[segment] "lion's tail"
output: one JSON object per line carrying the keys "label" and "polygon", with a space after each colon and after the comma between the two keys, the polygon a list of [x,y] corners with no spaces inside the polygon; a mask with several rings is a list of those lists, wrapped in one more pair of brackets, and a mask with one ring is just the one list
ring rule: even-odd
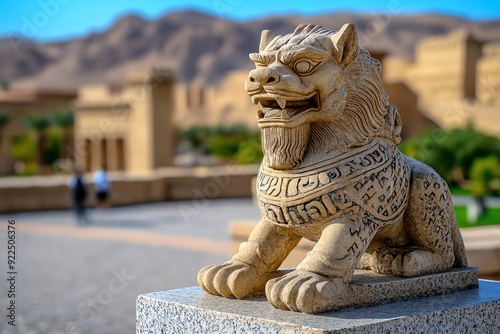
{"label": "lion's tail", "polygon": [[451,235],[453,243],[454,250],[455,260],[453,267],[458,268],[467,267],[468,265],[464,243],[457,223],[456,222],[456,217],[451,227]]}

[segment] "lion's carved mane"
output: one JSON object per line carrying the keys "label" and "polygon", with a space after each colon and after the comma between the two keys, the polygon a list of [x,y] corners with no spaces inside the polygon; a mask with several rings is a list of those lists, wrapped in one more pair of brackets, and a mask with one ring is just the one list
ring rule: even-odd
{"label": "lion's carved mane", "polygon": [[[381,67],[379,61],[371,57],[368,51],[361,49],[358,55],[345,69],[348,80],[347,88],[348,96],[346,106],[342,115],[344,120],[335,125],[342,131],[353,136],[353,141],[356,146],[365,144],[374,137],[383,137],[392,141],[395,145],[399,144],[401,128],[397,107],[388,102],[388,96],[383,89],[380,73]],[[346,142],[345,145],[349,148],[353,143]]]}
{"label": "lion's carved mane", "polygon": [[[316,159],[313,156],[321,155],[333,150],[345,151],[352,147],[364,146],[375,137],[385,138],[396,145],[400,142],[401,125],[398,111],[396,107],[388,102],[388,96],[383,89],[380,62],[370,56],[369,52],[359,46],[357,40],[355,33],[352,41],[340,41],[341,45],[345,43],[353,49],[349,51],[352,59],[342,60],[341,68],[346,81],[345,86],[347,97],[344,109],[333,118],[327,121],[312,121],[309,129],[300,130],[309,136],[309,140],[303,156],[304,160]],[[293,47],[305,45],[328,51],[332,48],[331,38],[336,48],[335,39],[337,32],[312,24],[298,26],[293,33],[285,36],[276,36],[263,33],[261,44],[261,51],[291,50]],[[272,134],[273,144],[268,144],[264,135],[264,147],[270,153],[269,145],[275,145],[277,151],[284,155],[294,151],[296,143],[291,142],[286,132],[281,131]],[[331,73],[322,73],[326,70],[318,68],[325,77],[329,77]],[[294,72],[289,75],[298,76]],[[320,106],[325,109],[329,106]],[[335,62],[334,58],[329,62]]]}
{"label": "lion's carved mane", "polygon": [[[347,79],[347,89],[348,99],[343,113],[341,122],[312,124],[311,135],[309,148],[324,147],[325,138],[333,138],[333,146],[346,148],[364,145],[374,137],[381,137],[386,138],[396,145],[400,142],[401,125],[399,113],[396,106],[389,103],[388,94],[384,91],[381,76],[381,65],[379,61],[371,57],[368,51],[355,44],[358,49],[354,58],[344,69]],[[326,29],[320,26],[310,24],[299,26],[292,34],[300,37],[297,42],[309,37],[321,35],[328,36],[335,35],[336,31]]]}

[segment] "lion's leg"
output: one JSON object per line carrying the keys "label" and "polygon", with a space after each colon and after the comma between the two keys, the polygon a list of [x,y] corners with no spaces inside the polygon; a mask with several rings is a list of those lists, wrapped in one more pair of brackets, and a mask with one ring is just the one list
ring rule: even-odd
{"label": "lion's leg", "polygon": [[279,276],[277,270],[286,257],[302,238],[296,235],[292,230],[286,227],[279,227],[266,220],[261,220],[251,233],[248,241],[231,260],[220,265],[206,267],[200,270],[198,277],[198,281],[201,287],[206,291],[215,295],[221,295],[225,297],[235,297],[240,299],[264,293],[265,285],[269,279]]}
{"label": "lion's leg", "polygon": [[319,240],[313,249],[299,265],[296,270],[286,275],[268,281],[266,288],[266,295],[268,299],[275,307],[308,313],[316,313],[331,310],[336,304],[346,291],[345,284],[349,283],[357,263],[361,257],[376,231],[376,224],[368,220],[362,219],[354,220],[346,216],[325,227]]}
{"label": "lion's leg", "polygon": [[383,247],[373,253],[372,269],[377,272],[387,274],[409,277],[448,270],[452,267],[455,259],[454,254],[452,237],[450,233],[450,224],[456,224],[451,198],[446,183],[429,168],[421,163],[413,162],[412,181],[410,198],[404,218],[404,224],[410,243],[400,247]]}

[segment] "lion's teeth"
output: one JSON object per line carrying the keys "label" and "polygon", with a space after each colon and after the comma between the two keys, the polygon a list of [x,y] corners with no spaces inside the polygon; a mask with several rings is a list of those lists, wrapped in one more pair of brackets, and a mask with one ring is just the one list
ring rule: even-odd
{"label": "lion's teeth", "polygon": [[275,99],[279,105],[281,109],[284,109],[286,106],[286,101],[285,99],[281,99],[277,98]]}
{"label": "lion's teeth", "polygon": [[289,117],[288,113],[284,108],[281,113],[281,118],[285,120],[289,119]]}

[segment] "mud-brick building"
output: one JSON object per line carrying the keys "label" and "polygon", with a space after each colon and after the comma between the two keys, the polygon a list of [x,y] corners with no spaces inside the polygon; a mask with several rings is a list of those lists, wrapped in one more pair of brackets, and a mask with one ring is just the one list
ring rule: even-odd
{"label": "mud-brick building", "polygon": [[418,107],[424,115],[441,127],[446,128],[460,127],[470,123],[479,130],[495,136],[500,137],[500,80],[500,43],[496,41],[479,41],[468,30],[462,29],[445,35],[426,38],[419,42],[416,48],[415,59],[391,58],[386,64],[386,82],[391,83],[397,82],[406,84],[418,97]]}
{"label": "mud-brick building", "polygon": [[133,172],[149,172],[158,168],[172,165],[174,156],[174,128],[172,124],[172,119],[174,111],[174,80],[171,72],[164,70],[131,72],[125,85],[120,87],[106,85],[82,87],[79,91],[78,98],[74,105],[76,113],[75,126],[75,157],[78,165],[86,171],[92,171],[98,169],[100,165],[106,165],[109,171],[118,170]]}

